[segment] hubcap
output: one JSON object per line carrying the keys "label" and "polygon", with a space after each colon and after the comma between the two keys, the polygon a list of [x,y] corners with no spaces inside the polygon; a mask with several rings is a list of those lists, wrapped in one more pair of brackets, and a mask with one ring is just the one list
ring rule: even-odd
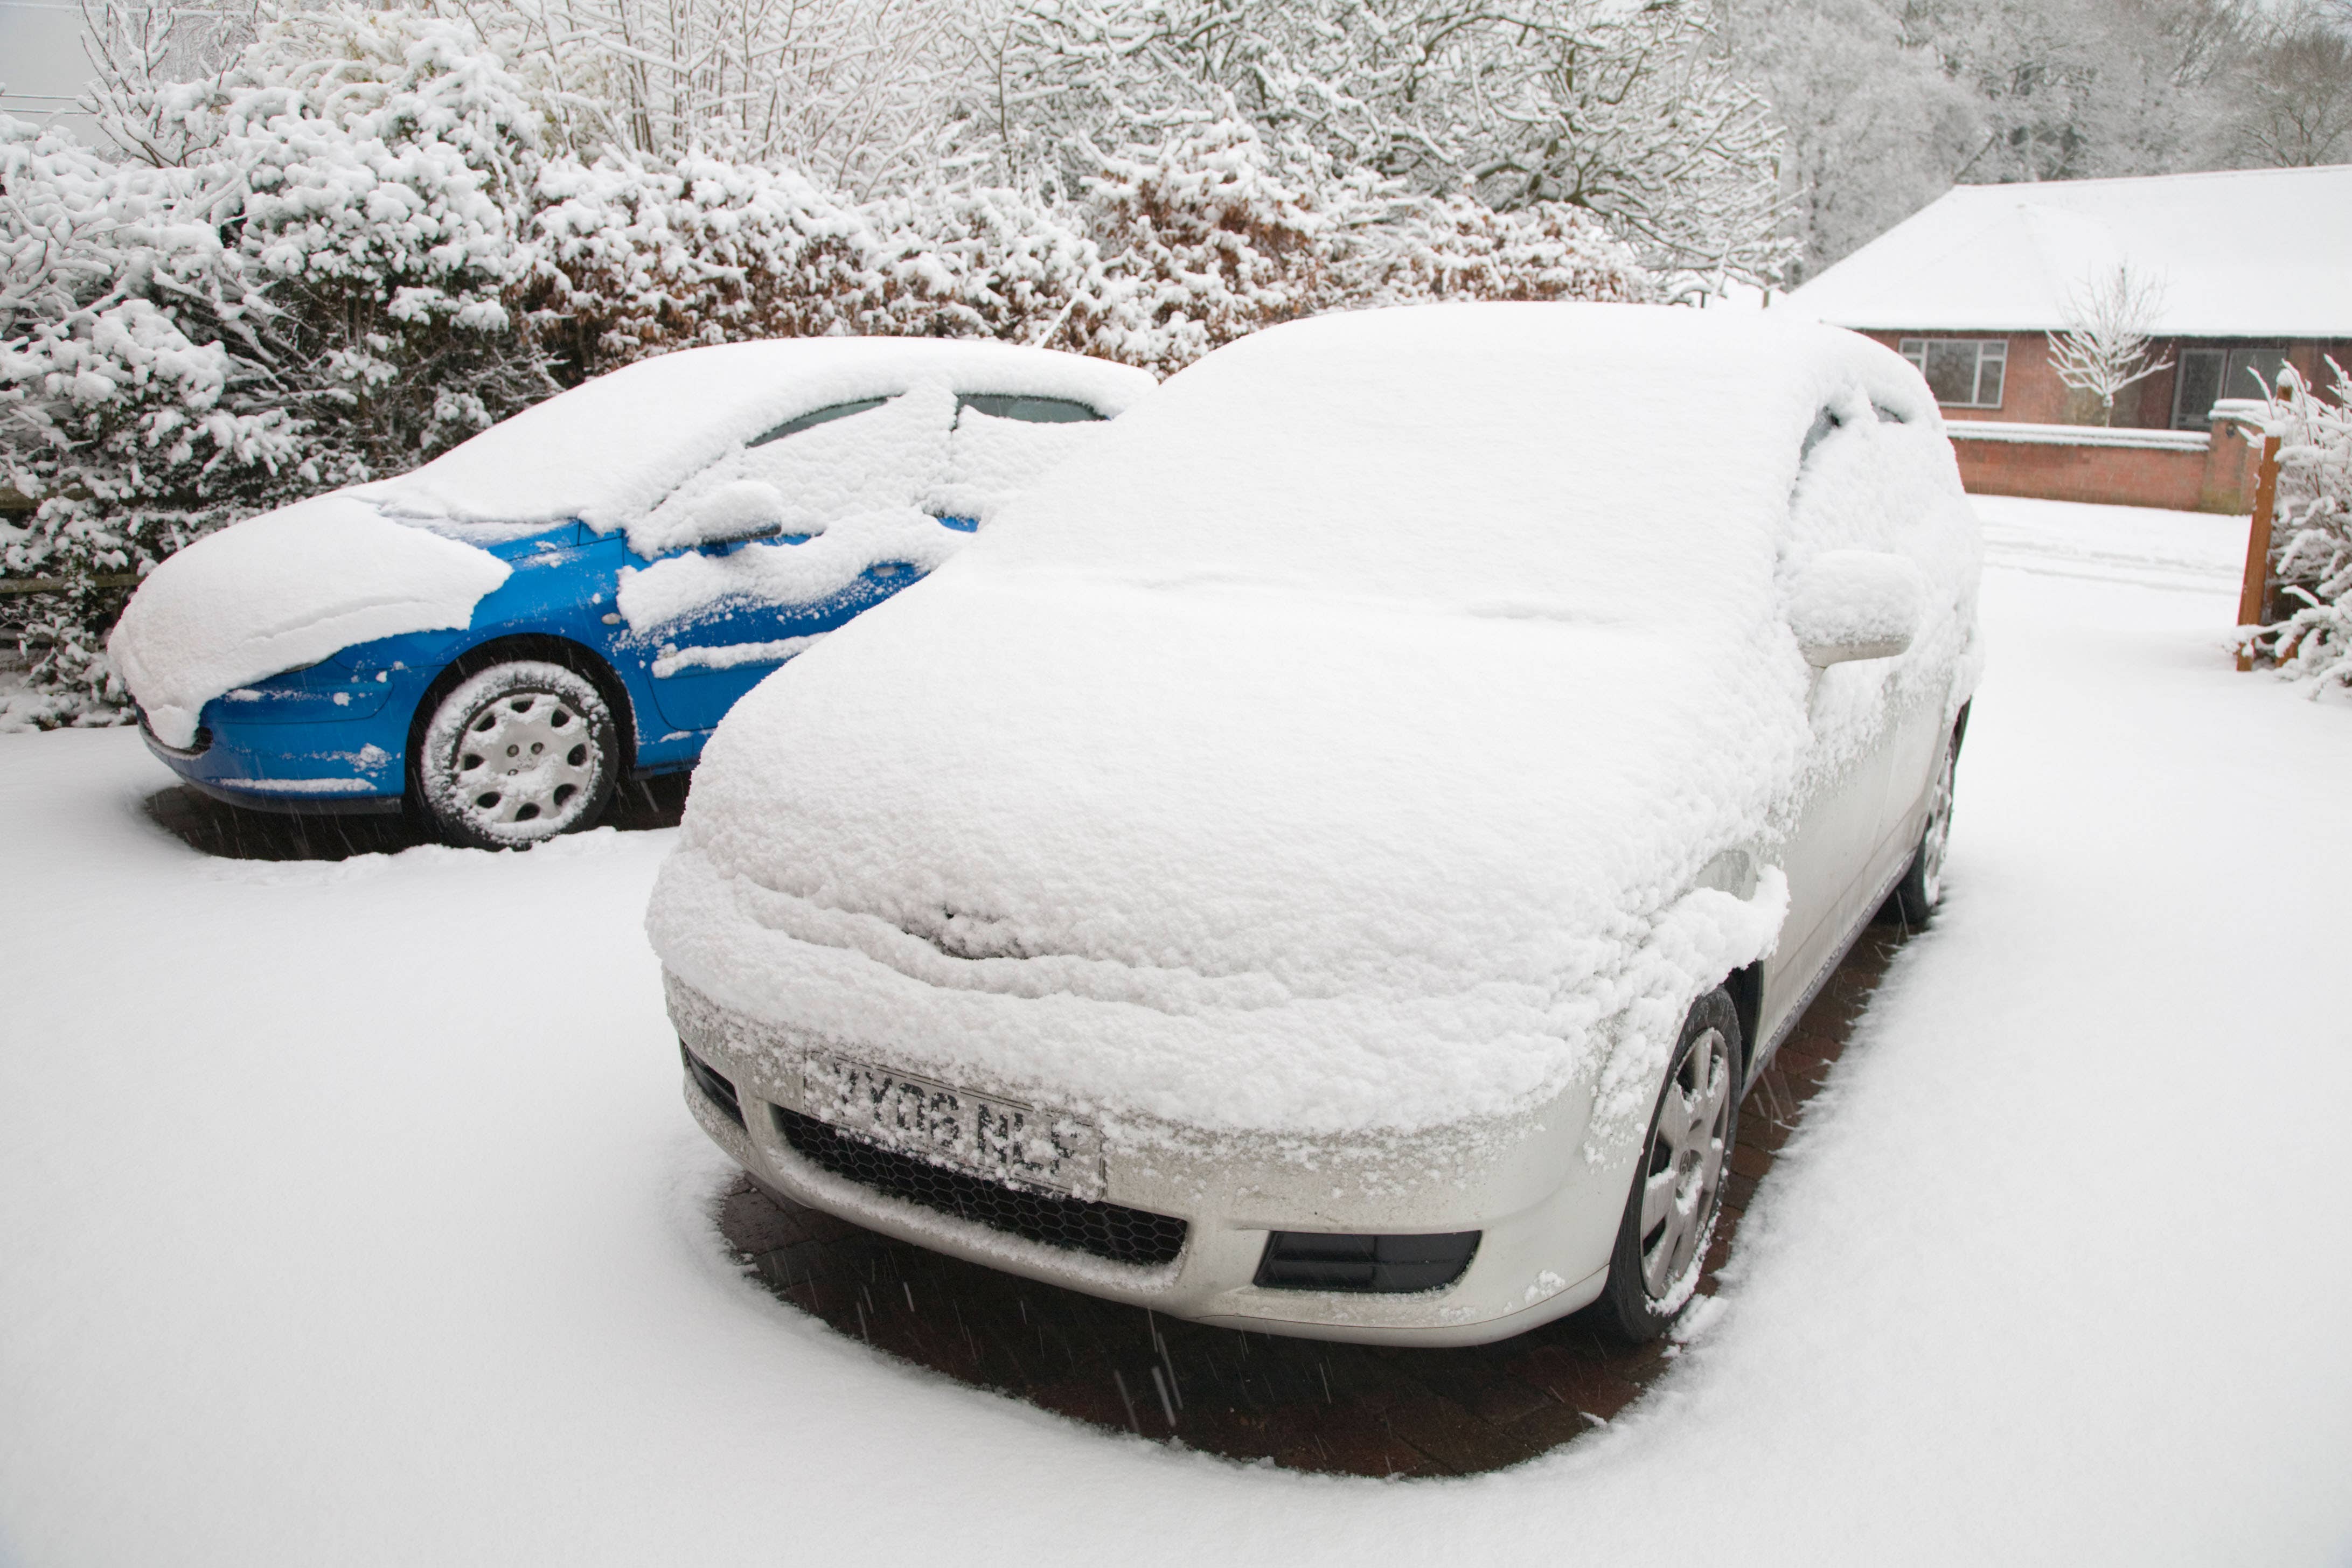
{"label": "hubcap", "polygon": [[473,824],[506,837],[550,835],[570,826],[589,804],[600,761],[593,728],[568,699],[553,692],[528,689],[499,694],[467,716],[449,760],[452,798]]}
{"label": "hubcap", "polygon": [[1711,1028],[1699,1037],[1667,1085],[1645,1163],[1641,1205],[1641,1261],[1645,1288],[1653,1300],[1667,1298],[1684,1280],[1710,1232],[1719,1197],[1733,1103],[1730,1052],[1722,1032]]}

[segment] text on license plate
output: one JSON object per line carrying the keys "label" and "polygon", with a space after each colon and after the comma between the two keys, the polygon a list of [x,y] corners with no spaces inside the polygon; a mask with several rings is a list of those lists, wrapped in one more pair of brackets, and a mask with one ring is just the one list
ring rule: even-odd
{"label": "text on license plate", "polygon": [[1103,1184],[1100,1139],[1097,1130],[1072,1118],[836,1056],[815,1055],[804,1063],[804,1105],[809,1114],[881,1146],[997,1181],[1086,1197],[1098,1197]]}

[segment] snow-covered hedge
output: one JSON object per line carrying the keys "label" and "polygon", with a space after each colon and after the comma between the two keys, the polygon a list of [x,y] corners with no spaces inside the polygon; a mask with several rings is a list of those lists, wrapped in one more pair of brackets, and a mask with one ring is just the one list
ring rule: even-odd
{"label": "snow-covered hedge", "polygon": [[1259,327],[1337,308],[1441,298],[1652,298],[1662,286],[1588,208],[1547,201],[1497,213],[1467,193],[1433,193],[1306,145],[1277,144],[1246,114],[1181,110],[1122,126],[1129,139],[1088,154],[1084,179],[1008,186],[999,165],[949,165],[922,183],[854,201],[794,167],[686,149],[582,148],[577,107],[536,59],[459,17],[335,5],[279,10],[223,69],[188,84],[117,74],[100,107],[121,155],[105,155],[0,116],[0,482],[31,510],[1,514],[0,578],[63,586],[0,599],[5,626],[33,655],[44,720],[112,721],[122,697],[100,649],[126,581],[210,528],[331,486],[400,473],[570,382],[679,346],[789,335],[880,334],[992,338],[1086,351],[1167,373]]}
{"label": "snow-covered hedge", "polygon": [[2352,379],[2331,359],[2332,402],[2317,397],[2290,366],[2272,407],[2272,428],[2282,434],[2273,570],[2280,590],[2276,608],[2294,612],[2255,639],[2257,646],[2277,659],[2284,673],[2313,682],[2313,695],[2331,687],[2352,687]]}
{"label": "snow-covered hedge", "polygon": [[110,132],[136,154],[111,161],[50,132],[0,118],[0,475],[35,509],[0,538],[5,576],[63,580],[65,591],[10,600],[19,642],[36,655],[35,684],[82,699],[52,704],[45,716],[106,716],[119,695],[98,645],[121,598],[100,585],[138,572],[212,528],[323,487],[403,468],[557,389],[511,305],[541,265],[530,222],[539,120],[522,87],[457,24],[354,9],[299,13],[266,27],[230,68],[194,84],[121,82],[107,104]]}
{"label": "snow-covered hedge", "polygon": [[280,402],[262,394],[248,349],[258,304],[251,282],[225,260],[216,226],[189,218],[208,193],[203,175],[187,169],[119,168],[52,134],[0,118],[0,481],[39,508],[22,522],[0,521],[0,565],[7,576],[62,580],[66,592],[7,601],[20,639],[40,651],[36,675],[50,686],[103,688],[89,632],[118,610],[121,594],[104,586],[225,517],[239,503],[259,500],[250,476],[299,466],[299,422]]}

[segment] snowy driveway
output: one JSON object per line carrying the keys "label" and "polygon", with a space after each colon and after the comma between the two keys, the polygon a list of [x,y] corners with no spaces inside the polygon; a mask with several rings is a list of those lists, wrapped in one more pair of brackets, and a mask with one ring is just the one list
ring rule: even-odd
{"label": "snowy driveway", "polygon": [[1517,1470],[1471,1480],[1391,1485],[1247,1469],[1085,1429],[888,1364],[775,1302],[727,1262],[707,1210],[730,1172],[688,1121],[639,912],[668,833],[593,834],[518,857],[425,849],[331,864],[212,861],[158,831],[140,802],[170,780],[127,731],[0,737],[0,855],[8,925],[0,1031],[0,1563],[1013,1562],[1594,1561],[1717,1542],[1751,1562],[2342,1563],[2352,1549],[2351,1233],[2340,1214],[2352,1032],[2342,1006],[2352,860],[2352,712],[2229,669],[2232,525],[2211,519],[1995,501],[1985,604],[1994,658],[1970,727],[1947,913],[1898,959],[1853,1046],[1745,1224],[1720,1322],[1615,1429]]}

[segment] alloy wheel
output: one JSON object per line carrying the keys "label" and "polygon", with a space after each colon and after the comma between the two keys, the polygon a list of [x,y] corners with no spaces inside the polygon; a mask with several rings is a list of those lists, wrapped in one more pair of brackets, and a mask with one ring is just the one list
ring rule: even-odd
{"label": "alloy wheel", "polygon": [[1647,1153],[1640,1200],[1640,1260],[1644,1286],[1653,1300],[1665,1300],[1685,1278],[1712,1228],[1721,1189],[1734,1104],[1730,1050],[1723,1032],[1710,1027],[1695,1040],[1665,1091]]}
{"label": "alloy wheel", "polygon": [[1942,867],[1948,841],[1954,798],[1954,762],[1948,758],[1937,778],[1919,848],[1919,887],[1926,905],[1931,908],[1940,901]]}

